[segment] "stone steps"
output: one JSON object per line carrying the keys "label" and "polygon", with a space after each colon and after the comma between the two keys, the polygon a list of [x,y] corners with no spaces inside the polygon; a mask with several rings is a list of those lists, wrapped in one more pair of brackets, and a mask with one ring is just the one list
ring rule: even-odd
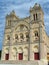
{"label": "stone steps", "polygon": [[12,60],[13,61],[9,60],[5,61],[6,60],[2,60],[1,62],[0,60],[0,64],[8,64],[12,65],[10,64],[22,65],[47,65],[45,62],[41,61],[35,61],[37,60],[33,61],[18,61],[14,60],[16,61]]}

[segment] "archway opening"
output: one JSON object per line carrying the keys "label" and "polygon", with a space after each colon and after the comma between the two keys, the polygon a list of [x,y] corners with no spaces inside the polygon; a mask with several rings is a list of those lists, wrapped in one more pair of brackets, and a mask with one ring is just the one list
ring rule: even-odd
{"label": "archway opening", "polygon": [[5,60],[9,60],[9,50],[10,49],[6,48],[5,59]]}
{"label": "archway opening", "polygon": [[18,56],[19,60],[23,60],[23,50],[20,46]]}

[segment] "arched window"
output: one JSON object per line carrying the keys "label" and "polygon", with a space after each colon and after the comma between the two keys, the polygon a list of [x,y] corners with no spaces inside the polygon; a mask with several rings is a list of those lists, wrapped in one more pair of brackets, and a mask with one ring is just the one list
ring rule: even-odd
{"label": "arched window", "polygon": [[7,40],[10,40],[10,36],[8,34],[7,36]]}
{"label": "arched window", "polygon": [[15,35],[15,39],[18,39],[18,35],[16,33]]}
{"label": "arched window", "polygon": [[11,20],[8,20],[8,26],[11,26]]}
{"label": "arched window", "polygon": [[22,33],[20,35],[21,40],[22,39],[24,39],[24,37]]}
{"label": "arched window", "polygon": [[35,22],[35,14],[33,14],[34,20]]}
{"label": "arched window", "polygon": [[38,36],[38,32],[36,30],[35,32],[35,36]]}
{"label": "arched window", "polygon": [[36,21],[37,19],[37,12],[36,14]]}
{"label": "arched window", "polygon": [[37,13],[35,14],[33,14],[34,21],[37,20]]}
{"label": "arched window", "polygon": [[26,34],[26,38],[29,38],[29,34],[27,32]]}
{"label": "arched window", "polygon": [[29,41],[29,33],[26,33],[26,41]]}

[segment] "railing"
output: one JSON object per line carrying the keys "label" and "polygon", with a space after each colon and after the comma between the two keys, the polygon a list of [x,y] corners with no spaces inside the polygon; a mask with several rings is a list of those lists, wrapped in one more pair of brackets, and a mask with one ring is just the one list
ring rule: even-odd
{"label": "railing", "polygon": [[20,44],[24,45],[22,44],[28,44],[30,42],[28,41],[23,41],[19,42],[15,42],[11,45],[19,45],[17,44],[22,45]]}
{"label": "railing", "polygon": [[8,46],[15,45],[19,45],[28,44],[30,42],[28,41],[20,41],[22,42],[18,42],[10,43],[11,42],[3,44],[3,46]]}

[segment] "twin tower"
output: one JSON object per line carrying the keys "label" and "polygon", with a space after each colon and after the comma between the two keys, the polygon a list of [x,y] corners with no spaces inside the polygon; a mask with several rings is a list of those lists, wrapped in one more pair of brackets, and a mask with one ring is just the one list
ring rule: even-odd
{"label": "twin tower", "polygon": [[42,9],[40,5],[36,3],[32,9],[31,7],[29,12],[30,14],[28,17],[21,19],[20,18],[16,16],[15,12],[13,11],[8,15],[6,17],[5,28],[3,42],[2,51],[2,55],[1,60],[47,60],[47,46],[46,46],[48,42],[48,37],[45,31],[44,22],[44,14]]}

